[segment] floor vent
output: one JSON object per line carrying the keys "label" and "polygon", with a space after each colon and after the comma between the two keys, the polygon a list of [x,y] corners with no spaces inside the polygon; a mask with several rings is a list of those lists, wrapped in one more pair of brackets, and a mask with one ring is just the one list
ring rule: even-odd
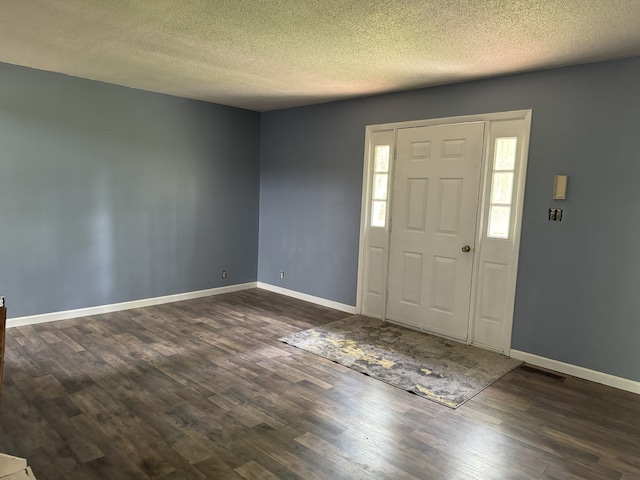
{"label": "floor vent", "polygon": [[544,376],[562,383],[566,378],[566,377],[547,371],[526,365],[520,366],[520,370],[531,373]]}

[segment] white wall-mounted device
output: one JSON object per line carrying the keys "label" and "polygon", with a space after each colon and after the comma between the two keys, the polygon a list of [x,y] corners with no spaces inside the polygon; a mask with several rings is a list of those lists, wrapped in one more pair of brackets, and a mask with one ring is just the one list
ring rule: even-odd
{"label": "white wall-mounted device", "polygon": [[554,175],[553,194],[553,200],[562,200],[566,199],[567,184],[568,180],[568,175]]}

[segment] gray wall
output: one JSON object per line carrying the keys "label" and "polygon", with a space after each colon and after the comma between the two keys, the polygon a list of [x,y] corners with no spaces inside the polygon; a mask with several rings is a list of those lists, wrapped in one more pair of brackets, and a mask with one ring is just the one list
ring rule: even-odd
{"label": "gray wall", "polygon": [[[637,141],[640,116],[640,58],[633,58],[389,95],[267,113],[262,116],[259,268],[258,280],[355,306],[364,139],[365,125],[372,124],[531,108],[533,115],[512,348],[631,379],[640,381],[640,249],[640,151]],[[561,202],[551,200],[552,177],[558,173],[569,174],[568,200]],[[547,222],[547,209],[552,206],[564,208],[563,222]],[[283,283],[277,278],[280,270],[287,271]]]}
{"label": "gray wall", "polygon": [[[124,88],[0,63],[0,294],[7,297],[9,317],[14,317],[100,305],[204,289],[256,280],[259,197],[259,151],[260,117],[258,113]],[[223,282],[220,276],[221,269],[229,270],[229,278]]]}

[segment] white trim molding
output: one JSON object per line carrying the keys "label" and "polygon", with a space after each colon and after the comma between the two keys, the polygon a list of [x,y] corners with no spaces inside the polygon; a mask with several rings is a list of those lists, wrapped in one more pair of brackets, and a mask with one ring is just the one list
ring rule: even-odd
{"label": "white trim molding", "polygon": [[357,310],[355,306],[348,305],[303,293],[266,283],[258,282],[257,284],[257,288],[269,291],[318,305],[352,314],[356,314]]}
{"label": "white trim molding", "polygon": [[239,284],[203,290],[150,298],[119,303],[43,314],[15,318],[7,320],[7,327],[9,328],[76,318],[144,307],[169,303],[228,293],[250,289],[257,287],[257,282],[248,282],[250,283]]}
{"label": "white trim molding", "polygon": [[559,361],[512,349],[510,352],[510,357],[540,367],[594,382],[638,394],[640,394],[640,382],[612,375]]}

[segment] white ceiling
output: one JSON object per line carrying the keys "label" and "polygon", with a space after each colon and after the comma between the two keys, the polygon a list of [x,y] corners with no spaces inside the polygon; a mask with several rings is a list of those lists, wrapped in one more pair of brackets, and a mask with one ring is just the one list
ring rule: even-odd
{"label": "white ceiling", "polygon": [[640,54],[640,0],[184,0],[0,0],[0,61],[157,92],[262,111],[519,72]]}

